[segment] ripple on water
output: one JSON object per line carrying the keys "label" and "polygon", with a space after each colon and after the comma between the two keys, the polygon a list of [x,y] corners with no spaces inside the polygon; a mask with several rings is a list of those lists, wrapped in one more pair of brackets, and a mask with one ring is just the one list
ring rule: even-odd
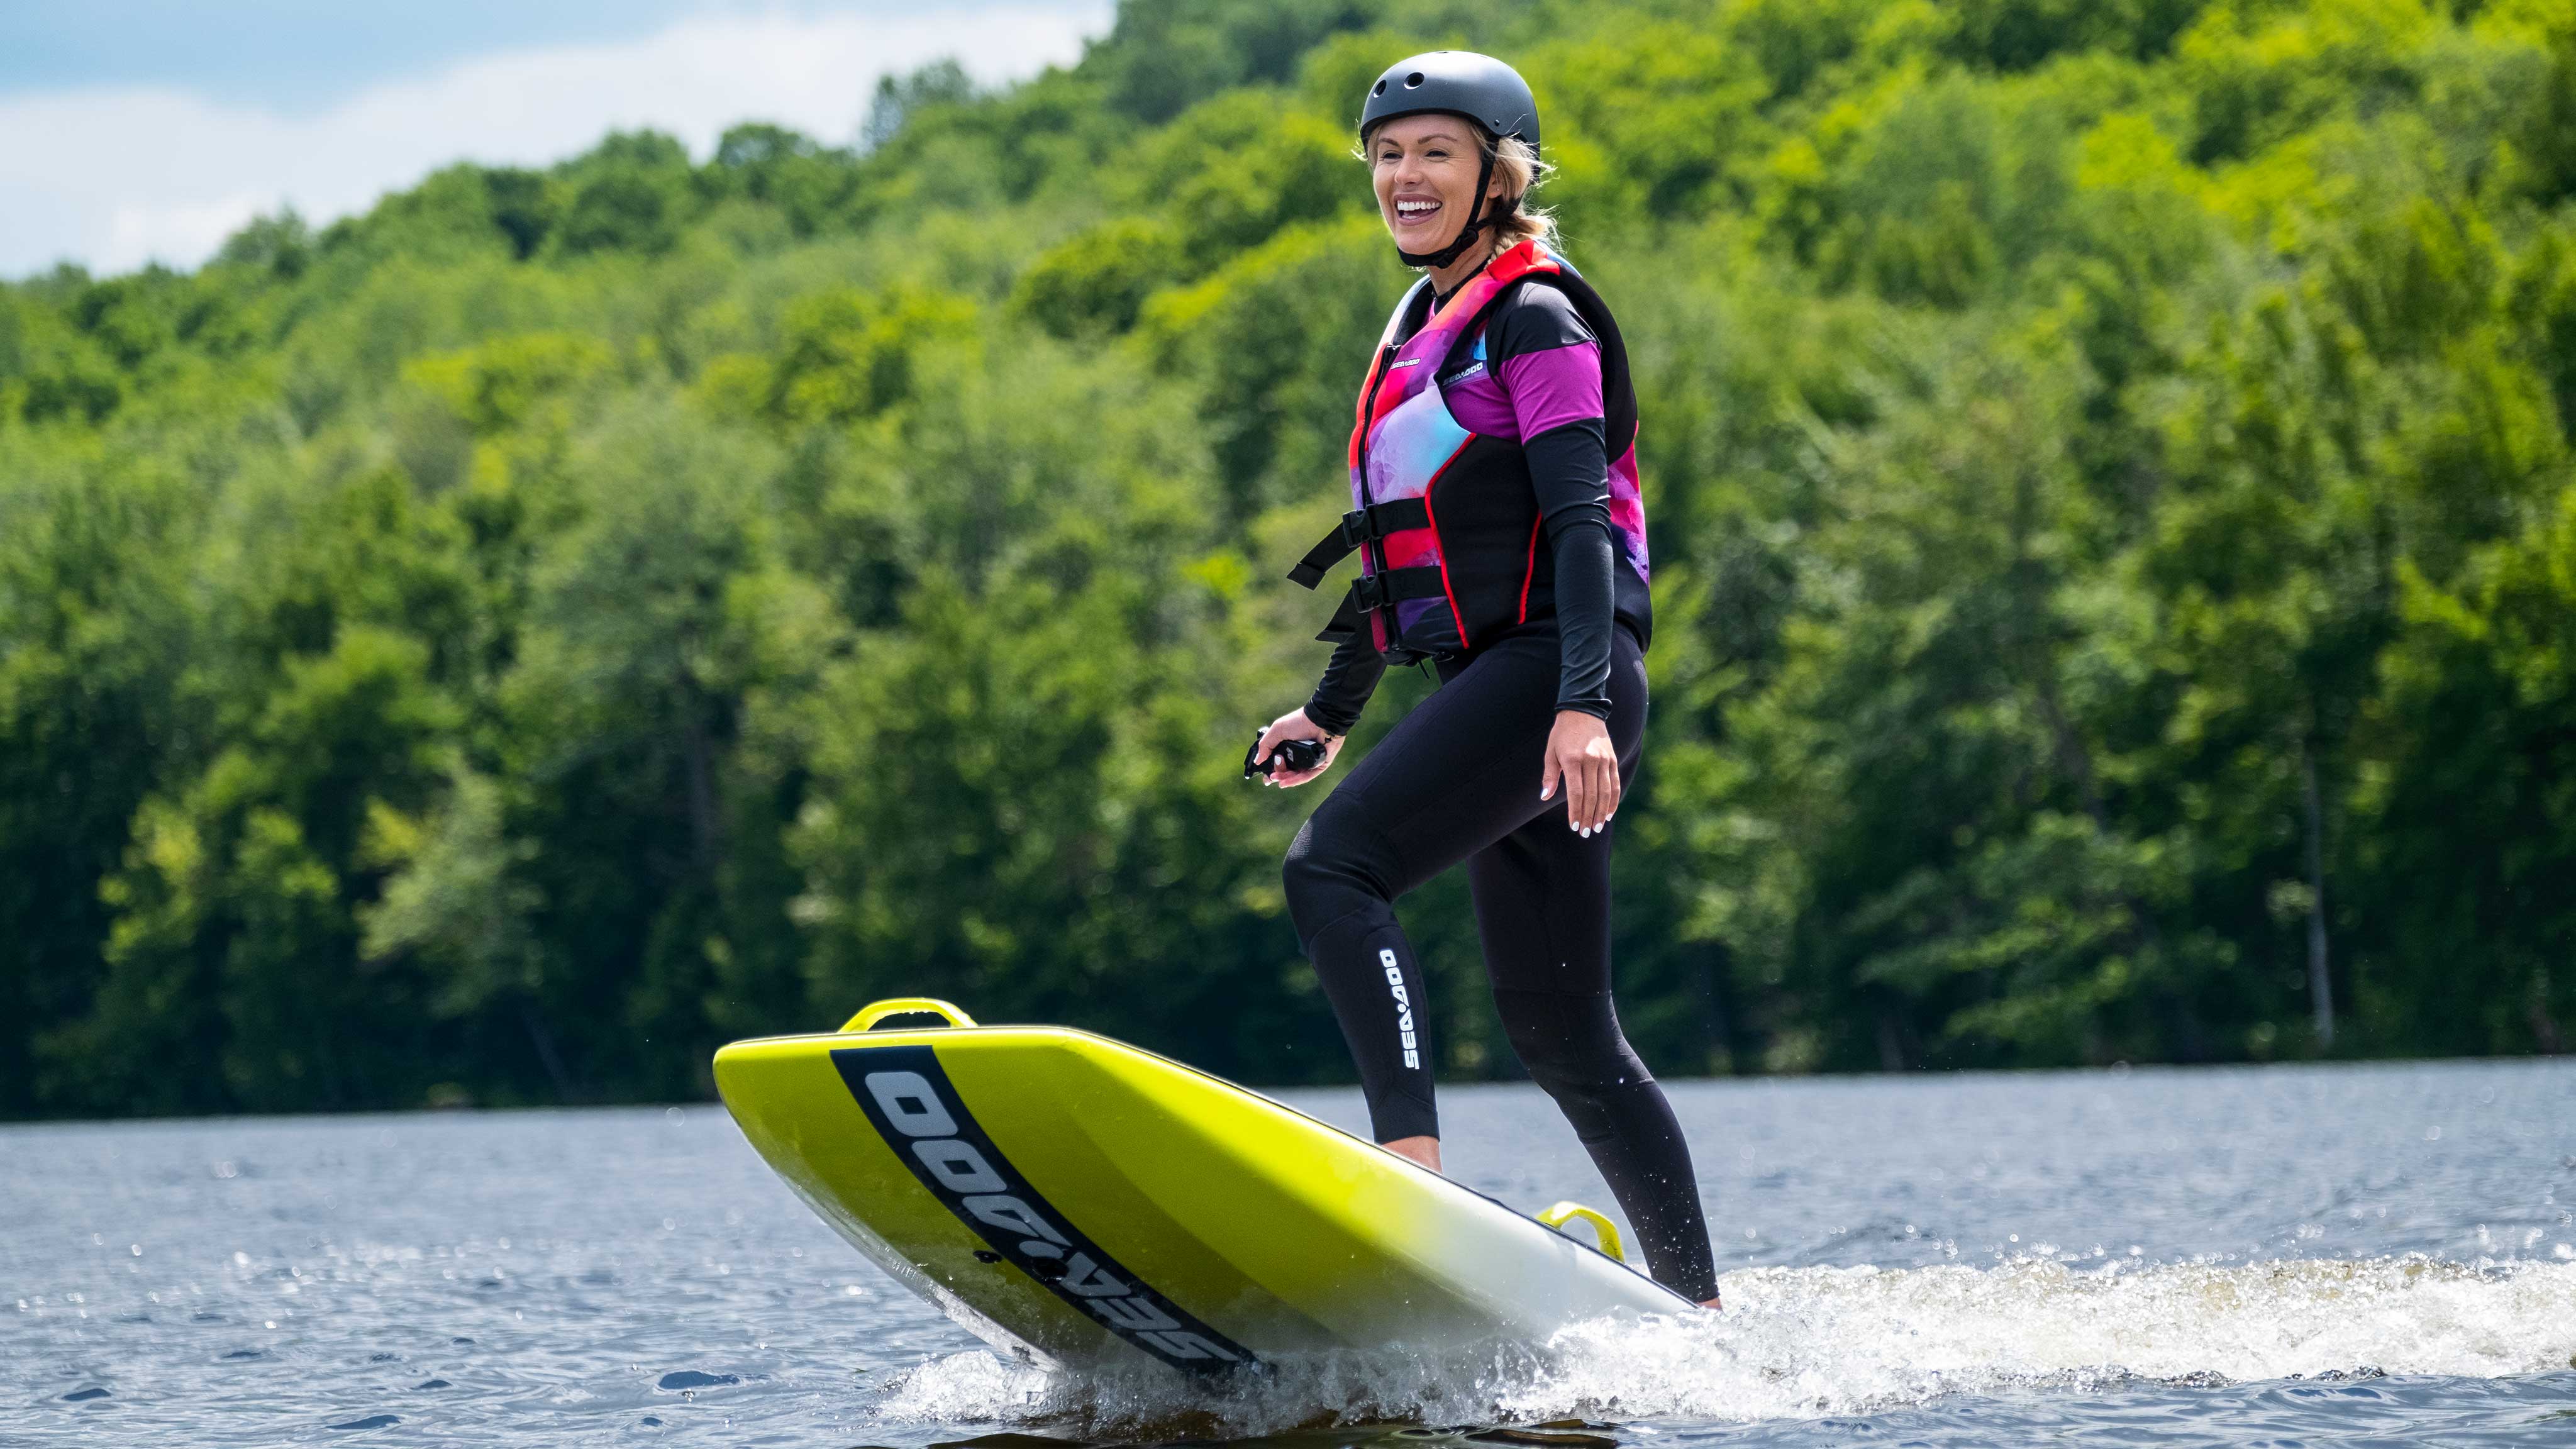
{"label": "ripple on water", "polygon": [[[804,1449],[951,1444],[981,1434],[988,1449],[1262,1434],[1299,1449],[1702,1449],[1891,1442],[1965,1449],[1990,1445],[2576,1444],[2575,1073],[2563,1062],[2241,1071],[1673,1084],[1718,1239],[1730,1312],[1716,1322],[1583,1325],[1542,1353],[1290,1364],[1266,1381],[1200,1397],[1153,1370],[1075,1380],[1000,1360],[851,1253],[759,1160],[720,1111],[594,1111],[0,1128],[0,1440],[37,1446],[404,1441],[558,1449],[676,1435]],[[1454,1169],[1472,1185],[1522,1206],[1602,1194],[1581,1144],[1533,1087],[1443,1091]],[[1355,1094],[1297,1094],[1297,1106],[1364,1127]]]}
{"label": "ripple on water", "polygon": [[741,1381],[738,1375],[710,1373],[694,1370],[682,1370],[663,1374],[657,1382],[657,1388],[666,1391],[696,1390],[737,1384]]}

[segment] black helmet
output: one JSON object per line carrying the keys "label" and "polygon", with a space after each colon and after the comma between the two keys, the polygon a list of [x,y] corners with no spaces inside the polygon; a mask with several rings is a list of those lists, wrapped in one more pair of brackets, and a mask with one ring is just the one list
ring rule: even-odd
{"label": "black helmet", "polygon": [[1516,136],[1535,149],[1540,145],[1539,119],[1533,95],[1525,80],[1509,65],[1484,54],[1461,51],[1436,51],[1410,57],[1388,68],[1371,88],[1358,125],[1362,137],[1383,121],[1428,112],[1455,113],[1472,119],[1496,136]]}
{"label": "black helmet", "polygon": [[[1490,56],[1466,51],[1436,51],[1409,57],[1388,68],[1371,88],[1358,125],[1363,140],[1382,122],[1427,112],[1463,115],[1497,137],[1515,136],[1536,150],[1541,139],[1534,94],[1515,69]],[[1398,252],[1408,267],[1444,267],[1464,253],[1481,231],[1498,219],[1487,214],[1484,196],[1493,172],[1493,152],[1485,150],[1475,191],[1476,205],[1456,238],[1435,253]]]}

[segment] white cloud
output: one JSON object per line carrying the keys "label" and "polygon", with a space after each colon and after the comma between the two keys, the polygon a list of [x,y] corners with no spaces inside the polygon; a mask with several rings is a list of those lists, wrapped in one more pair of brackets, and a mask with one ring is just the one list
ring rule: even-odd
{"label": "white cloud", "polygon": [[534,165],[582,151],[611,128],[651,126],[676,135],[702,157],[726,127],[742,120],[771,120],[837,143],[852,138],[879,77],[954,54],[982,82],[1016,79],[1079,56],[1082,39],[1107,29],[1111,0],[1004,0],[1003,4],[923,5],[904,17],[703,17],[634,41],[535,49],[480,58],[423,79],[376,85],[317,115],[289,118],[158,88],[107,88],[0,97],[0,276],[22,275],[67,258],[106,274],[154,261],[194,266],[251,216],[288,204],[316,224],[357,210],[455,159]]}

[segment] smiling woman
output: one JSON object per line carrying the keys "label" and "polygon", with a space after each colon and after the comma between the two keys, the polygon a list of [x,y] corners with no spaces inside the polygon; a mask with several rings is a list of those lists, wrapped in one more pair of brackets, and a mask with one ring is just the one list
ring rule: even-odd
{"label": "smiling woman", "polygon": [[1440,1167],[1432,1062],[1416,1022],[1429,1003],[1419,963],[1393,912],[1393,900],[1465,861],[1494,998],[1514,1051],[1570,1119],[1640,1235],[1657,1280],[1713,1307],[1717,1289],[1688,1149],[1666,1100],[1622,1034],[1610,996],[1610,822],[1641,753],[1646,708],[1647,554],[1632,446],[1638,418],[1623,345],[1605,302],[1552,247],[1548,218],[1522,208],[1540,173],[1538,112],[1528,87],[1511,67],[1484,55],[1440,51],[1397,62],[1372,87],[1359,124],[1379,211],[1403,261],[1428,273],[1398,304],[1362,391],[1350,451],[1354,509],[1289,575],[1311,589],[1338,560],[1358,551],[1363,571],[1324,636],[1339,644],[1309,704],[1274,721],[1255,750],[1264,759],[1293,740],[1322,741],[1323,760],[1305,771],[1275,765],[1269,783],[1294,788],[1327,772],[1387,664],[1434,663],[1442,683],[1313,814],[1290,848],[1285,875],[1288,907],[1360,1067],[1376,1140],[1398,1154]]}

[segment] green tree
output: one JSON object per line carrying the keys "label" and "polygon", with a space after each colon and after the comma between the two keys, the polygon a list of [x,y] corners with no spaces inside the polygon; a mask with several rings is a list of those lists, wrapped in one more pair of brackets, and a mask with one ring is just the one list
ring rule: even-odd
{"label": "green tree", "polygon": [[[538,170],[455,165],[318,230],[286,213],[252,223],[195,272],[53,270],[0,286],[0,954],[21,1010],[0,1028],[0,1115],[616,1100],[702,1094],[707,1050],[728,1036],[831,1025],[871,994],[945,989],[988,1016],[1078,1020],[1257,1081],[1335,1080],[1348,1064],[1283,918],[1276,861],[1311,798],[1240,786],[1241,731],[1301,698],[1321,660],[1317,602],[1278,573],[1344,507],[1352,390],[1404,273],[1349,152],[1359,94],[1392,58],[1448,44],[1510,57],[1539,92],[1566,251],[1618,310],[1638,385],[1657,612],[1648,762],[1622,813],[1614,927],[1624,1021],[1658,1071],[1831,1070],[2566,1049],[2571,1016],[2568,611],[2576,347],[2576,20],[2553,3],[1785,0],[1455,6],[1446,0],[1131,0],[1079,63],[992,88],[948,62],[888,83],[850,146],[747,122],[700,161],[669,137],[633,132]],[[1443,1070],[1508,1075],[1463,887],[1451,879],[1402,904],[1430,969]],[[1429,683],[1402,675],[1359,728],[1364,751]]]}

